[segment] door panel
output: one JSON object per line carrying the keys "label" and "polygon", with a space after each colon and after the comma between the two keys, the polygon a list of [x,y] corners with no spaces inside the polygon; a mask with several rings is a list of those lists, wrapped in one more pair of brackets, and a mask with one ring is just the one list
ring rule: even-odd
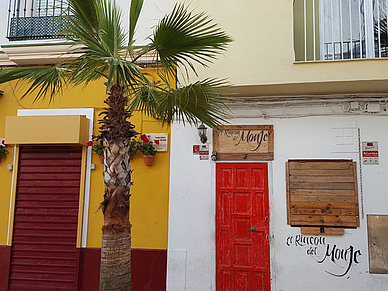
{"label": "door panel", "polygon": [[216,281],[217,291],[270,291],[270,282],[269,231],[268,174],[268,164],[246,163],[218,163],[216,167],[217,182],[216,189],[216,270],[217,274]]}
{"label": "door panel", "polygon": [[20,148],[13,235],[9,284],[9,290],[77,290],[77,272],[79,258],[76,247],[81,169],[82,147],[58,146],[39,146],[29,147],[25,146]]}

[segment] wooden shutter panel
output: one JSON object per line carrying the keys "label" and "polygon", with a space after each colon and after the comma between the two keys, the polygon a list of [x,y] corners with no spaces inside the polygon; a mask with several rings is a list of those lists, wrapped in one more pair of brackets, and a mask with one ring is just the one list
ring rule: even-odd
{"label": "wooden shutter panel", "polygon": [[286,164],[287,194],[287,223],[292,226],[343,227],[353,228],[359,226],[358,196],[357,175],[357,170],[356,163],[351,160],[289,160]]}
{"label": "wooden shutter panel", "polygon": [[78,259],[76,247],[81,169],[82,147],[60,146],[26,146],[20,148],[20,152],[13,238],[9,284],[9,290],[76,290],[78,281],[77,277]]}

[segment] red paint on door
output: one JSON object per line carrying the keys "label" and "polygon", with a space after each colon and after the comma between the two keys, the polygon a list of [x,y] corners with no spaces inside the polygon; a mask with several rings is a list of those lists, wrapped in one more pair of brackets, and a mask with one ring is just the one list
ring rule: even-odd
{"label": "red paint on door", "polygon": [[264,163],[217,163],[216,168],[216,267],[216,281],[217,291],[270,291],[270,263],[269,230],[268,173],[268,165]]}

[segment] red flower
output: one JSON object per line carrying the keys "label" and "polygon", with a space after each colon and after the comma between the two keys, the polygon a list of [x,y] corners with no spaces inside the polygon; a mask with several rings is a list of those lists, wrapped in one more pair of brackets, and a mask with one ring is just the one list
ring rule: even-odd
{"label": "red flower", "polygon": [[92,140],[94,140],[98,137],[96,135],[92,135]]}
{"label": "red flower", "polygon": [[155,140],[154,143],[157,145],[159,145],[159,140]]}
{"label": "red flower", "polygon": [[149,141],[149,140],[145,134],[142,134],[140,137],[140,138],[144,143],[148,143]]}
{"label": "red flower", "polygon": [[3,138],[2,143],[5,147],[5,140]]}
{"label": "red flower", "polygon": [[87,144],[87,146],[93,146],[93,142],[91,141],[90,140]]}

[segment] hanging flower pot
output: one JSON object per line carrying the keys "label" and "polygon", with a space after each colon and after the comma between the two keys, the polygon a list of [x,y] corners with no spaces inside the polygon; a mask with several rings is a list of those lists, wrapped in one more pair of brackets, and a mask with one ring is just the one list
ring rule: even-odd
{"label": "hanging flower pot", "polygon": [[104,164],[104,154],[100,154],[102,155],[99,155],[99,159],[101,164]]}
{"label": "hanging flower pot", "polygon": [[143,155],[143,159],[144,159],[145,166],[152,166],[155,158],[155,156],[151,155]]}
{"label": "hanging flower pot", "polygon": [[140,151],[142,152],[144,160],[146,166],[152,166],[155,156],[156,152],[157,152],[153,145],[153,142],[151,141],[143,134],[140,138],[142,140],[139,142],[140,146]]}

